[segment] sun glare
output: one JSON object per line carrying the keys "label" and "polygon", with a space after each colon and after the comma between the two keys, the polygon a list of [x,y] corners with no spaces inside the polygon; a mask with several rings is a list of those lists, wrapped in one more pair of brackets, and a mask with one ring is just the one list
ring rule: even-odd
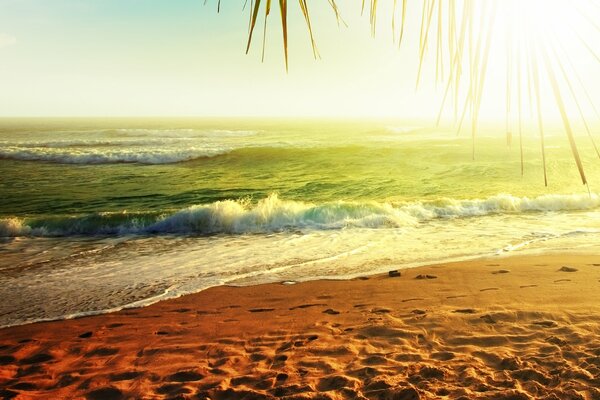
{"label": "sun glare", "polygon": [[[422,29],[420,37],[420,63],[417,84],[422,78],[421,67],[425,64],[427,47],[435,48],[435,79],[445,81],[446,89],[438,121],[451,110],[459,131],[469,129],[473,138],[473,157],[475,157],[475,142],[482,105],[489,100],[496,100],[490,93],[504,93],[507,144],[511,144],[515,135],[522,150],[523,125],[533,123],[537,128],[540,139],[545,181],[545,132],[550,118],[561,122],[565,132],[583,183],[587,182],[575,138],[574,123],[583,128],[600,158],[591,132],[590,120],[599,116],[582,78],[584,65],[591,60],[596,64],[599,59],[594,49],[599,30],[594,18],[599,8],[594,2],[554,0],[534,0],[476,1],[466,0],[462,2],[451,2],[445,16],[443,1],[429,1],[424,3],[422,11]],[[596,78],[585,75],[587,83]],[[442,76],[444,70],[449,71],[449,76]]]}

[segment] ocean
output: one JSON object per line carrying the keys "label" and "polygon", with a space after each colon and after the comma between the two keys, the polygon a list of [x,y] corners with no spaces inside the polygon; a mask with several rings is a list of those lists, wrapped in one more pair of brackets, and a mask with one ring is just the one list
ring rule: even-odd
{"label": "ocean", "polygon": [[549,186],[544,186],[540,147],[533,131],[525,134],[523,176],[517,137],[509,148],[502,132],[482,129],[476,140],[476,158],[472,160],[470,135],[411,121],[384,120],[252,119],[80,119],[0,119],[0,298],[0,326],[94,314],[143,305],[224,284],[235,285],[348,278],[431,263],[515,254],[598,251],[600,239],[600,161],[585,136],[578,137],[590,188],[582,185],[566,139],[560,131],[549,133],[546,145]]}

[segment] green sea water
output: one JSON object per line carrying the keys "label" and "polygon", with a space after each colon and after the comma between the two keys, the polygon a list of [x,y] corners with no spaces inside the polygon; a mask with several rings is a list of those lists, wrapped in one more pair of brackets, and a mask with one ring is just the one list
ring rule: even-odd
{"label": "green sea water", "polygon": [[[518,142],[507,148],[504,136],[481,133],[476,141],[475,161],[471,155],[471,137],[467,134],[458,137],[454,131],[417,126],[403,126],[400,122],[344,121],[178,120],[64,120],[9,120],[0,122],[1,191],[0,210],[3,216],[28,216],[130,211],[162,211],[223,200],[249,198],[256,201],[276,192],[284,199],[321,203],[339,200],[358,201],[417,201],[445,197],[458,199],[483,198],[502,193],[524,196],[584,192],[568,143],[562,135],[550,138],[547,143],[549,187],[544,186],[540,147],[536,137],[525,137],[524,172],[522,176]],[[582,137],[583,158],[592,188],[599,183],[600,163],[586,138]]]}
{"label": "green sea water", "polygon": [[546,143],[548,187],[545,183],[540,144],[535,132],[524,132],[522,153],[517,135],[509,147],[503,131],[481,128],[476,137],[474,160],[470,134],[413,121],[373,120],[194,119],[5,119],[0,122],[0,286],[20,289],[24,298],[0,307],[0,325],[105,311],[125,306],[138,305],[224,283],[247,284],[278,280],[302,280],[323,277],[347,277],[443,260],[495,256],[516,251],[546,251],[586,249],[597,240],[600,176],[600,161],[586,135],[577,136],[589,186],[583,186],[564,133],[549,130]]}

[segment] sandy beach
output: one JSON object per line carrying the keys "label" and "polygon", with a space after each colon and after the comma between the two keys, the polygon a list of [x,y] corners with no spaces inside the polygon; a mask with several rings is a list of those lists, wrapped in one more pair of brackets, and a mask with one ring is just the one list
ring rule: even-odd
{"label": "sandy beach", "polygon": [[497,258],[400,270],[401,276],[380,275],[345,281],[317,281],[293,284],[269,284],[247,287],[217,287],[143,308],[72,320],[32,324],[0,330],[0,394],[3,398],[32,399],[66,398],[105,399],[245,399],[292,398],[347,399],[600,399],[600,257],[588,255],[558,255]]}

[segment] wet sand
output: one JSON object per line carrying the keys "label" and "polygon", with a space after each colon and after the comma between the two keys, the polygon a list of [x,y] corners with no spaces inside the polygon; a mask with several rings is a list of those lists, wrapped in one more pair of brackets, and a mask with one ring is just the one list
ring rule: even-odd
{"label": "wet sand", "polygon": [[600,399],[600,255],[555,255],[499,258],[436,265],[401,271],[400,276],[383,275],[344,281],[315,281],[291,285],[271,284],[248,287],[218,287],[144,308],[72,320],[33,324],[0,330],[0,398],[37,399],[83,398],[92,399],[265,399],[269,398],[314,399]]}

